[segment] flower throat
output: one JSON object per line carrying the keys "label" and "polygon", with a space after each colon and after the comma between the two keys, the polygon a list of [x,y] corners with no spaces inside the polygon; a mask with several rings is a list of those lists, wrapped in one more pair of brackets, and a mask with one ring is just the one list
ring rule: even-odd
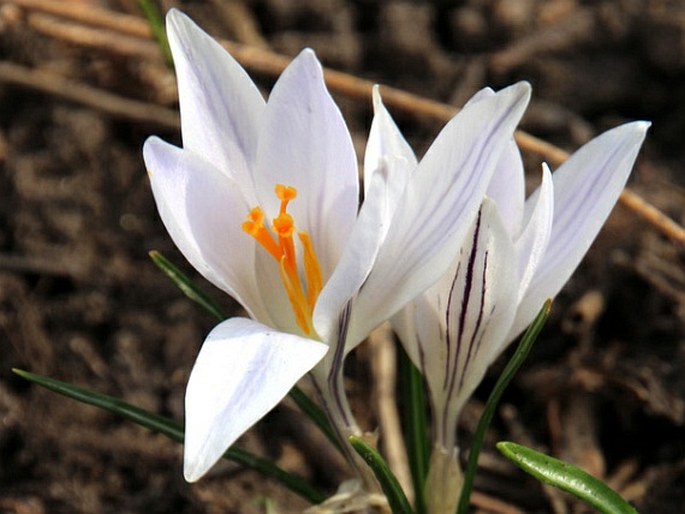
{"label": "flower throat", "polygon": [[281,279],[292,307],[297,324],[306,336],[314,333],[312,317],[315,304],[322,288],[322,275],[317,257],[309,235],[305,232],[296,232],[302,249],[301,255],[303,261],[304,281],[300,277],[294,238],[295,224],[291,215],[287,213],[288,203],[297,197],[297,189],[279,184],[275,188],[275,194],[281,203],[278,216],[272,220],[271,231],[267,229],[264,223],[265,215],[260,207],[253,207],[242,227],[243,231],[253,237],[279,264],[279,271]]}

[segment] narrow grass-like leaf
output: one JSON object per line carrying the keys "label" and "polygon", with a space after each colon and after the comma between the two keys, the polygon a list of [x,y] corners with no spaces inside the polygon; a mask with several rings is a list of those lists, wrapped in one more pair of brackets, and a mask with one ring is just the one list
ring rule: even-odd
{"label": "narrow grass-like leaf", "polygon": [[[182,426],[167,418],[154,414],[110,396],[98,393],[53,379],[18,369],[12,369],[14,373],[27,380],[55,392],[84,403],[98,407],[162,434],[177,442],[184,442],[184,430]],[[224,454],[224,458],[251,468],[266,476],[273,478],[292,491],[314,504],[320,503],[325,499],[324,495],[302,479],[283,470],[271,462],[240,449],[231,448]]]}
{"label": "narrow grass-like leaf", "polygon": [[174,69],[173,59],[165,29],[163,18],[157,8],[151,0],[138,0],[138,3],[149,24],[155,38],[159,46],[166,63],[170,69]]}
{"label": "narrow grass-like leaf", "polygon": [[549,298],[543,306],[523,336],[515,352],[497,381],[488,399],[474,435],[464,475],[464,482],[456,514],[467,514],[479,456],[487,429],[494,415],[496,408],[503,393],[528,355],[539,334],[547,320],[551,309],[552,302]]}
{"label": "narrow grass-like leaf", "polygon": [[179,289],[191,300],[197,303],[220,321],[227,319],[225,315],[217,304],[197,287],[190,280],[181,270],[159,252],[155,250],[149,252],[149,255],[155,265],[170,278]]}
{"label": "narrow grass-like leaf", "polygon": [[373,472],[388,500],[388,503],[393,514],[412,514],[412,509],[407,498],[398,481],[381,455],[361,438],[354,436],[350,436],[349,441],[351,445],[355,450],[364,460]]}
{"label": "narrow grass-like leaf", "polygon": [[295,402],[299,409],[309,417],[318,427],[327,438],[340,452],[344,454],[341,444],[326,415],[299,387],[295,386],[289,392],[290,398]]}
{"label": "narrow grass-like leaf", "polygon": [[415,509],[417,514],[425,514],[425,486],[429,465],[430,449],[427,431],[425,389],[421,373],[411,360],[402,346],[399,345],[399,359],[401,394],[404,404],[403,422],[409,462],[415,496]]}
{"label": "narrow grass-like leaf", "polygon": [[499,442],[496,446],[501,453],[521,469],[544,483],[574,495],[603,514],[637,514],[637,511],[618,494],[603,482],[578,468],[570,464],[521,445],[511,442]]}

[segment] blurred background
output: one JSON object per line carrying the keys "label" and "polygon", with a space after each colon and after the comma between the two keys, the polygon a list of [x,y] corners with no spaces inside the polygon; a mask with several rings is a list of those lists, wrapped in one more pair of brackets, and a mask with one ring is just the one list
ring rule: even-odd
{"label": "blurred background", "polygon": [[[259,513],[274,505],[278,512],[300,512],[307,504],[277,484],[230,463],[221,464],[209,477],[191,486],[182,481],[180,445],[108,414],[32,386],[10,372],[14,366],[107,393],[181,422],[184,387],[198,348],[215,321],[184,297],[150,261],[148,251],[159,250],[188,273],[231,314],[240,310],[233,301],[200,281],[173,246],[157,215],[140,152],[145,138],[153,133],[180,145],[175,84],[135,0],[0,0],[0,425],[0,512],[22,514],[63,513]],[[629,120],[646,119],[654,122],[629,184],[636,194],[682,225],[685,221],[685,4],[677,0],[466,0],[462,1],[280,0],[159,1],[159,10],[180,7],[213,36],[237,43],[246,56],[244,64],[266,94],[276,78],[269,64],[311,46],[327,67],[458,107],[484,85],[500,88],[520,79],[531,81],[535,93],[521,128],[566,150],[573,150],[600,132]],[[629,208],[618,206],[585,260],[554,305],[552,318],[526,365],[506,395],[487,440],[476,487],[480,494],[478,512],[577,513],[586,511],[566,497],[537,485],[498,456],[493,443],[508,438],[574,462],[607,481],[645,513],[680,513],[685,500],[685,254],[683,247]],[[271,459],[332,493],[346,469],[297,410],[286,402],[240,440],[240,446]],[[367,429],[374,429],[376,358],[372,345],[362,345],[348,368],[353,407]],[[443,124],[436,117],[388,106],[420,156]],[[336,95],[361,157],[372,117],[369,100]],[[462,418],[462,440],[467,446],[483,402],[505,361],[500,359]],[[539,177],[541,156],[524,151],[531,187]],[[249,49],[264,51],[267,67],[249,59]]]}

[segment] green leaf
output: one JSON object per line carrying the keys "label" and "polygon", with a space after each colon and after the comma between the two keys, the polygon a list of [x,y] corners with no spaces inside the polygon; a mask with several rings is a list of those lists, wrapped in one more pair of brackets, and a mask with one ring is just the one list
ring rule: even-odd
{"label": "green leaf", "polygon": [[512,442],[499,442],[496,446],[499,451],[521,469],[543,482],[575,496],[604,514],[637,514],[637,511],[605,483],[574,466],[552,457]]}
{"label": "green leaf", "polygon": [[157,7],[153,4],[151,0],[138,0],[138,3],[148,22],[158,44],[167,65],[171,69],[175,68],[174,67],[173,59],[166,33],[163,19]]}
{"label": "green leaf", "polygon": [[[78,401],[101,408],[166,436],[175,441],[183,443],[184,438],[184,430],[182,426],[167,418],[154,414],[110,396],[98,393],[78,387],[53,379],[18,369],[12,369],[14,373],[27,380],[55,392]],[[320,503],[325,499],[324,495],[302,479],[283,470],[271,462],[240,449],[230,448],[224,453],[224,458],[241,464],[274,479],[292,491],[314,504]]]}
{"label": "green leaf", "polygon": [[298,387],[294,386],[289,393],[290,398],[295,402],[299,409],[309,417],[317,426],[332,444],[344,455],[343,449],[336,433],[333,429],[326,414]]}
{"label": "green leaf", "polygon": [[381,455],[361,438],[354,436],[350,436],[349,441],[351,445],[364,460],[373,472],[388,500],[388,503],[393,514],[411,514],[412,510],[411,506],[398,481]]}
{"label": "green leaf", "polygon": [[149,255],[155,265],[170,278],[179,289],[191,300],[198,304],[220,321],[223,321],[227,318],[218,305],[195,285],[190,280],[183,272],[159,252],[154,250],[149,252]]}
{"label": "green leaf", "polygon": [[511,359],[498,379],[489,398],[486,403],[485,408],[475,432],[466,468],[464,472],[464,482],[456,514],[467,514],[477,466],[479,453],[482,447],[486,431],[491,422],[498,404],[503,393],[528,355],[533,345],[547,320],[551,309],[552,302],[549,298],[528,328]]}
{"label": "green leaf", "polygon": [[426,419],[427,413],[425,400],[426,396],[423,380],[421,373],[411,360],[402,346],[399,344],[399,363],[401,382],[401,397],[405,403],[403,420],[408,456],[415,496],[415,508],[417,514],[425,514],[425,485],[428,472],[430,453],[429,439],[427,434]]}

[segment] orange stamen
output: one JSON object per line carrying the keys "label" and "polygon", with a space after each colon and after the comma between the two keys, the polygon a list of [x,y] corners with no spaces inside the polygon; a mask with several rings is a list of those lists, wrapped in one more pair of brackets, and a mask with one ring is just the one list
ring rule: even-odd
{"label": "orange stamen", "polygon": [[297,190],[293,187],[278,184],[275,188],[275,192],[278,199],[281,200],[280,214],[284,214],[286,211],[288,203],[292,200],[296,198],[297,194]]}
{"label": "orange stamen", "polygon": [[292,235],[295,230],[294,223],[291,216],[287,213],[283,213],[273,220],[273,229],[278,236],[280,247],[285,258],[285,269],[293,281],[297,276],[297,267],[295,249]]}
{"label": "orange stamen", "polygon": [[248,219],[242,224],[243,231],[250,235],[279,262],[282,254],[282,250],[274,240],[264,225],[264,216],[263,211],[258,207],[254,207],[248,215]]}
{"label": "orange stamen", "polygon": [[323,286],[322,274],[320,268],[311,240],[308,234],[301,231],[298,235],[303,248],[305,278],[307,285],[307,298],[311,313],[313,314],[313,309]]}
{"label": "orange stamen", "polygon": [[273,219],[270,232],[264,224],[264,212],[258,207],[253,208],[242,226],[243,230],[257,241],[278,263],[280,276],[292,308],[296,323],[305,335],[314,333],[312,317],[315,305],[323,286],[322,274],[311,239],[306,232],[297,232],[302,248],[304,282],[300,277],[297,261],[297,255],[293,235],[296,231],[294,221],[291,215],[287,213],[287,207],[290,201],[296,198],[297,190],[293,187],[278,184],[275,188],[275,194],[281,202],[278,216]]}
{"label": "orange stamen", "polygon": [[307,335],[312,334],[312,326],[311,315],[300,285],[299,278],[294,282],[290,279],[292,278],[286,269],[284,257],[279,268],[280,275],[286,292],[291,304],[296,321],[301,330]]}

